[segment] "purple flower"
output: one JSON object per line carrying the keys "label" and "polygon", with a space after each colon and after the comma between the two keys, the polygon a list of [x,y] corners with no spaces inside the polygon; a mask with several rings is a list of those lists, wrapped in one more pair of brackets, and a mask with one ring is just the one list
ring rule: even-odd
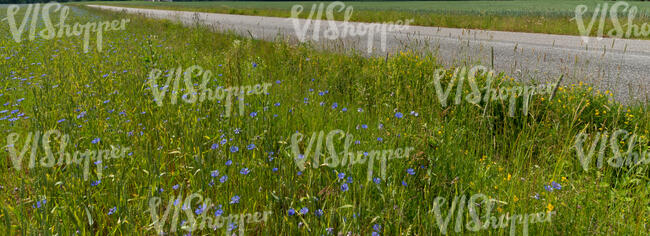
{"label": "purple flower", "polygon": [[408,170],[407,168],[407,173],[411,175],[414,175],[415,173],[414,169],[410,168]]}
{"label": "purple flower", "polygon": [[101,139],[100,138],[96,138],[91,141],[92,144],[96,144],[96,143],[100,142]]}
{"label": "purple flower", "polygon": [[215,211],[215,216],[219,216],[223,214],[223,210],[221,209],[221,205],[219,206],[220,208]]}
{"label": "purple flower", "polygon": [[232,165],[232,160],[227,160],[229,161],[226,161],[225,165],[228,166]]}
{"label": "purple flower", "polygon": [[112,207],[114,208],[109,209],[108,215],[111,215],[115,213],[116,209],[116,207]]}
{"label": "purple flower", "polygon": [[322,216],[323,214],[323,210],[321,209],[317,209],[314,214],[318,217]]}
{"label": "purple flower", "polygon": [[345,177],[345,173],[339,173],[338,176],[339,179],[343,179]]}
{"label": "purple flower", "polygon": [[228,176],[227,175],[223,175],[220,179],[221,184],[222,183],[224,183],[228,180]]}
{"label": "purple flower", "polygon": [[302,215],[306,215],[309,211],[307,207],[303,207],[300,211],[301,216]]}
{"label": "purple flower", "polygon": [[561,190],[562,186],[554,181],[552,182],[552,186],[554,189]]}
{"label": "purple flower", "polygon": [[380,178],[376,177],[374,179],[373,177],[373,182],[377,184],[380,184],[381,181]]}
{"label": "purple flower", "polygon": [[240,174],[246,175],[251,172],[250,171],[248,168],[243,168],[240,170]]}
{"label": "purple flower", "polygon": [[236,195],[232,197],[230,203],[230,204],[234,204],[239,203],[240,197],[237,195]]}
{"label": "purple flower", "polygon": [[231,231],[237,228],[237,224],[233,223],[231,223],[230,225],[229,223],[228,230],[229,231]]}
{"label": "purple flower", "polygon": [[341,186],[341,190],[344,192],[348,191],[349,188],[348,187],[347,183],[343,183]]}
{"label": "purple flower", "polygon": [[295,215],[295,210],[292,208],[291,207],[288,211],[288,215],[291,216]]}
{"label": "purple flower", "polygon": [[552,186],[548,185],[545,185],[544,187],[546,191],[550,192],[554,191],[553,190]]}
{"label": "purple flower", "polygon": [[231,146],[230,151],[233,153],[237,152],[239,149],[237,146]]}
{"label": "purple flower", "polygon": [[211,172],[211,177],[218,177],[219,175],[219,171],[217,170],[215,170]]}
{"label": "purple flower", "polygon": [[257,146],[254,144],[249,144],[247,147],[248,150],[251,150],[255,148]]}
{"label": "purple flower", "polygon": [[220,146],[216,143],[213,143],[211,147],[212,150],[213,148],[213,150],[218,148]]}
{"label": "purple flower", "polygon": [[396,114],[395,112],[395,117],[398,118],[403,118],[403,114],[399,112],[397,112]]}

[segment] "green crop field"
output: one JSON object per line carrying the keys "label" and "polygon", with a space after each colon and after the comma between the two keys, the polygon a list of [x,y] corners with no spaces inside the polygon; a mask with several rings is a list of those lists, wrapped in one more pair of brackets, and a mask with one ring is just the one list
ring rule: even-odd
{"label": "green crop field", "polygon": [[[650,146],[650,114],[646,103],[626,106],[612,99],[611,91],[596,91],[588,84],[564,84],[552,92],[527,98],[513,95],[509,100],[454,101],[474,92],[470,86],[448,90],[447,105],[441,105],[437,77],[444,91],[455,83],[454,68],[436,72],[442,66],[432,54],[406,51],[385,58],[317,51],[306,45],[291,45],[282,41],[268,42],[214,32],[201,26],[189,26],[122,13],[113,13],[72,5],[67,24],[112,21],[123,24],[103,33],[100,51],[95,33],[90,33],[88,45],[84,46],[84,36],[30,37],[32,24],[24,24],[22,40],[17,43],[7,20],[0,22],[0,128],[4,153],[0,159],[0,231],[4,235],[159,235],[159,230],[168,235],[229,235],[242,232],[247,235],[414,235],[473,234],[472,223],[482,222],[475,234],[488,235],[585,235],[589,234],[646,235],[650,213],[648,153]],[[509,75],[482,73],[471,81],[506,88],[522,86]],[[224,88],[264,84],[250,95],[238,93],[218,95]],[[601,144],[605,145],[604,159],[622,164],[595,166]],[[531,217],[530,225],[509,223],[505,215]],[[578,153],[597,147],[595,156],[583,166]],[[334,156],[347,150],[356,156],[354,165],[340,163],[347,155]],[[467,204],[475,193],[494,200],[477,204]],[[640,153],[643,159],[636,165],[630,165],[629,151]],[[103,150],[124,150],[112,158],[99,158]],[[395,158],[379,157],[375,150],[395,150]],[[589,137],[578,150],[574,142],[581,132]],[[37,23],[35,34],[47,34],[47,24]],[[241,221],[241,214],[257,215],[254,220]],[[26,7],[16,17],[19,28]],[[7,7],[2,6],[0,18],[7,18]],[[608,141],[619,130],[629,132]],[[548,216],[548,221],[535,217],[535,213]],[[379,3],[361,3],[370,8]],[[452,204],[454,197],[466,197]],[[240,220],[225,216],[240,215]]]}
{"label": "green crop field", "polygon": [[[516,1],[418,1],[396,2],[344,2],[346,7],[351,6],[354,10],[349,20],[364,22],[393,22],[400,20],[413,19],[412,25],[430,26],[522,32],[544,33],[570,35],[580,35],[576,22],[570,19],[575,18],[575,10],[578,5],[587,5],[589,14],[585,18],[589,18],[597,5],[606,3],[610,6],[615,2],[609,1],[564,1],[560,0],[540,1]],[[291,17],[291,8],[295,5],[302,5],[305,9],[299,17],[307,17],[311,7],[320,2],[256,2],[252,1],[182,2],[157,2],[135,1],[111,2],[87,2],[83,4],[96,4],[129,7],[219,13],[284,17]],[[632,6],[636,6],[638,10],[634,22],[640,25],[650,21],[650,2],[628,2]],[[338,12],[334,15],[337,20],[343,20],[345,14]],[[606,21],[605,32],[613,28],[612,22]],[[649,36],[633,36],[631,38],[650,39]],[[628,22],[625,17],[621,22]],[[597,32],[593,29],[592,36]]]}

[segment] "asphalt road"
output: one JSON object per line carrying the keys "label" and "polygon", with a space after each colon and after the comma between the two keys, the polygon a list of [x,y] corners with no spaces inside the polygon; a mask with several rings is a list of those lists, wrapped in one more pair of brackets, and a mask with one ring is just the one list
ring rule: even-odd
{"label": "asphalt road", "polygon": [[[596,89],[613,91],[615,99],[625,103],[638,102],[647,104],[650,100],[650,41],[606,38],[599,40],[593,37],[585,42],[581,37],[543,34],[413,26],[389,30],[384,33],[380,30],[358,36],[337,37],[332,40],[324,36],[332,22],[321,21],[300,19],[208,13],[130,8],[93,5],[88,5],[95,8],[141,14],[151,17],[179,21],[187,25],[199,23],[210,27],[218,31],[231,31],[243,36],[266,40],[282,39],[298,42],[298,34],[308,23],[304,39],[312,42],[318,49],[342,51],[356,50],[361,53],[384,56],[408,49],[423,53],[433,52],[445,66],[481,64],[489,67],[493,65],[495,70],[506,73],[524,82],[537,81],[541,82],[556,81],[560,75],[565,74],[563,85],[581,82],[592,84]],[[367,23],[362,23],[334,21],[339,33],[351,27],[367,30]],[[386,37],[382,44],[382,33]]]}

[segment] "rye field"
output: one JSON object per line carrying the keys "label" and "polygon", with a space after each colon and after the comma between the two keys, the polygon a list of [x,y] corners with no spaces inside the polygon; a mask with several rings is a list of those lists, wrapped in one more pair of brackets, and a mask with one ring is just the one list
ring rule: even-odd
{"label": "rye field", "polygon": [[[187,27],[173,22],[93,9],[71,4],[67,24],[108,21],[100,51],[95,33],[90,33],[88,45],[84,45],[84,35],[29,38],[31,26],[36,36],[49,25],[27,22],[19,43],[6,20],[0,23],[0,126],[3,154],[0,163],[0,231],[4,235],[438,235],[603,235],[647,235],[650,212],[650,155],[650,114],[646,103],[624,104],[613,99],[610,91],[597,91],[588,84],[563,84],[531,97],[500,92],[523,87],[512,75],[483,73],[462,77],[477,65],[460,65],[443,69],[440,59],[429,53],[405,51],[385,57],[366,57],[356,54],[318,51],[306,44],[295,45],[279,40],[270,43],[228,33],[216,33],[200,25]],[[480,90],[478,101],[470,80],[481,85],[491,83],[496,90]],[[358,3],[369,8],[391,6],[387,3]],[[7,5],[0,7],[0,18],[6,18],[9,11]],[[25,14],[24,5],[16,16],[18,27]],[[203,4],[237,4],[225,3],[180,3],[173,7]],[[417,8],[417,3],[404,4],[405,8]],[[282,8],[287,3],[267,3]]]}

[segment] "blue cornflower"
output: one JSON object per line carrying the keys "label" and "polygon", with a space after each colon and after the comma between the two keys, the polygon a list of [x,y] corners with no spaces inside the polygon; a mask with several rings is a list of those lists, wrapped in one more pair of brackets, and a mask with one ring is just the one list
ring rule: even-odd
{"label": "blue cornflower", "polygon": [[402,181],[402,185],[405,186],[407,186],[407,183],[404,181]]}
{"label": "blue cornflower", "polygon": [[243,168],[240,170],[240,174],[246,175],[251,172],[250,171],[248,168]]}
{"label": "blue cornflower", "polygon": [[219,181],[222,183],[224,183],[228,180],[228,176],[227,175],[223,175],[220,179]]}
{"label": "blue cornflower", "polygon": [[545,185],[544,187],[546,191],[552,192],[553,190],[552,186],[548,185]]}
{"label": "blue cornflower", "polygon": [[396,118],[403,118],[403,114],[399,112],[396,112],[395,115]]}
{"label": "blue cornflower", "polygon": [[96,143],[100,142],[101,139],[100,138],[96,138],[91,141],[92,144],[96,144]]}
{"label": "blue cornflower", "polygon": [[199,215],[204,211],[204,207],[203,205],[199,205],[197,209],[195,210],[195,214],[198,215]]}
{"label": "blue cornflower", "polygon": [[252,62],[253,69],[254,68],[256,68],[258,64],[254,62]]}
{"label": "blue cornflower", "polygon": [[59,123],[60,123],[66,120],[67,119],[61,119],[56,122]]}
{"label": "blue cornflower", "polygon": [[231,223],[230,225],[229,223],[228,230],[228,231],[232,231],[237,228],[237,224],[235,223]]}
{"label": "blue cornflower", "polygon": [[352,177],[348,177],[347,179],[347,183],[353,183],[353,181]]}
{"label": "blue cornflower", "polygon": [[230,203],[230,204],[234,204],[239,203],[240,197],[237,195],[236,195],[232,197]]}
{"label": "blue cornflower", "polygon": [[247,147],[248,150],[251,150],[255,148],[257,146],[254,144],[249,144]]}
{"label": "blue cornflower", "polygon": [[108,215],[111,215],[115,213],[116,209],[116,207],[112,207],[114,208],[109,209]]}
{"label": "blue cornflower", "polygon": [[332,106],[332,109],[336,109],[338,106],[338,105],[335,101]]}
{"label": "blue cornflower", "polygon": [[223,214],[223,210],[221,209],[221,205],[219,206],[220,208],[215,211],[215,216],[219,216]]}
{"label": "blue cornflower", "polygon": [[291,216],[295,215],[295,210],[292,208],[291,207],[288,211],[288,215]]}
{"label": "blue cornflower", "polygon": [[225,164],[226,166],[230,166],[232,164],[232,160],[227,160]]}
{"label": "blue cornflower", "polygon": [[306,215],[308,212],[309,211],[307,207],[303,207],[300,211],[301,216],[302,215]]}
{"label": "blue cornflower", "polygon": [[257,116],[257,112],[252,112],[251,111],[250,116],[253,117]]}
{"label": "blue cornflower", "polygon": [[379,137],[378,136],[377,141],[381,142],[382,140],[383,142],[383,138]]}
{"label": "blue cornflower", "polygon": [[213,143],[211,147],[211,149],[216,149],[220,146],[216,143]]}
{"label": "blue cornflower", "polygon": [[231,146],[230,151],[233,153],[237,152],[239,149],[237,146]]}
{"label": "blue cornflower", "polygon": [[221,145],[224,145],[227,141],[225,138],[221,140]]}
{"label": "blue cornflower", "polygon": [[173,186],[172,185],[172,189],[177,190],[179,187],[179,185],[177,184]]}
{"label": "blue cornflower", "polygon": [[219,175],[219,171],[217,170],[215,170],[211,172],[211,177],[218,177]]}
{"label": "blue cornflower", "polygon": [[343,109],[340,111],[345,112],[349,109],[345,108],[341,108]]}
{"label": "blue cornflower", "polygon": [[338,176],[339,179],[343,179],[345,177],[345,173],[339,173]]}
{"label": "blue cornflower", "polygon": [[374,179],[373,177],[373,182],[377,184],[380,184],[381,180],[380,178],[376,177]]}
{"label": "blue cornflower", "polygon": [[381,225],[377,224],[376,224],[374,225],[373,226],[373,230],[376,231],[381,231]]}
{"label": "blue cornflower", "polygon": [[341,189],[343,192],[348,191],[349,188],[348,187],[347,183],[343,183],[341,186]]}
{"label": "blue cornflower", "polygon": [[96,180],[98,181],[93,181],[91,184],[91,186],[96,186],[101,183],[101,180]]}
{"label": "blue cornflower", "polygon": [[407,168],[407,173],[411,175],[414,175],[415,173],[414,169],[410,168],[408,170]]}
{"label": "blue cornflower", "polygon": [[554,181],[552,182],[552,186],[554,189],[561,190],[562,186]]}
{"label": "blue cornflower", "polygon": [[277,172],[278,170],[278,168],[273,168],[272,170],[273,172]]}
{"label": "blue cornflower", "polygon": [[362,123],[361,128],[366,129],[369,127],[365,124],[363,124]]}
{"label": "blue cornflower", "polygon": [[317,209],[314,214],[318,217],[319,217],[323,215],[323,213],[322,209]]}

